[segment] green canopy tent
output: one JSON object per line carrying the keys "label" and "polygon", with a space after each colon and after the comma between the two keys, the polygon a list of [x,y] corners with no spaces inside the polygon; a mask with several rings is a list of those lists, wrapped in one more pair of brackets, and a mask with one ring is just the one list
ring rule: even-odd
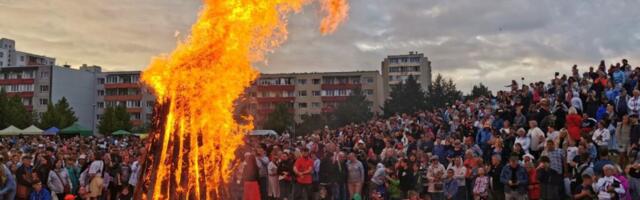
{"label": "green canopy tent", "polygon": [[33,125],[32,125],[28,127],[22,130],[21,130],[20,134],[25,135],[41,135],[43,134],[43,130],[40,129]]}
{"label": "green canopy tent", "polygon": [[112,132],[111,135],[116,136],[125,136],[132,135],[132,133],[125,130],[119,130]]}
{"label": "green canopy tent", "polygon": [[12,125],[4,129],[0,130],[0,136],[14,136],[19,135],[22,130]]}
{"label": "green canopy tent", "polygon": [[74,124],[68,127],[61,130],[60,129],[59,135],[72,135],[89,136],[93,136],[93,131],[78,124],[79,123],[74,123]]}

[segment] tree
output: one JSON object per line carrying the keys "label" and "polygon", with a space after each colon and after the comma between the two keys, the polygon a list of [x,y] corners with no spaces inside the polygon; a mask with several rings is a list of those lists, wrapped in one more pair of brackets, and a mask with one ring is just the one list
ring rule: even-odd
{"label": "tree", "polygon": [[64,97],[58,101],[55,105],[50,102],[47,106],[47,111],[44,112],[40,118],[39,127],[45,129],[53,127],[61,128],[65,128],[70,126],[74,123],[78,121],[78,119],[75,115],[75,113],[68,103],[67,99]]}
{"label": "tree", "polygon": [[452,79],[445,80],[440,73],[438,74],[435,81],[432,84],[427,95],[428,108],[440,108],[444,107],[448,104],[451,104],[457,100],[460,100],[462,96],[462,92],[456,89],[455,83],[453,83]]}
{"label": "tree", "polygon": [[487,97],[491,96],[491,91],[482,83],[477,84],[479,85],[474,85],[472,89],[471,93],[469,97],[473,99],[477,98],[478,97],[483,96]]}
{"label": "tree", "polygon": [[121,105],[116,107],[107,107],[98,125],[98,129],[100,133],[105,134],[110,134],[115,131],[120,130],[130,131],[133,125],[130,123],[129,114],[124,106]]}
{"label": "tree", "polygon": [[426,102],[425,93],[412,75],[410,75],[407,80],[396,85],[392,85],[392,89],[390,93],[390,98],[385,101],[383,109],[386,116],[389,116],[395,113],[412,113],[422,109],[426,108]]}
{"label": "tree", "polygon": [[9,96],[4,90],[0,90],[0,129],[3,129],[7,127],[12,125],[21,128],[25,128],[33,123],[33,114],[27,110],[22,102],[22,98],[18,96]]}
{"label": "tree", "polygon": [[302,122],[296,125],[295,132],[296,135],[306,135],[311,133],[316,130],[322,129],[324,126],[328,126],[329,124],[329,119],[330,121],[329,115],[325,114],[316,114],[308,115],[310,114],[306,114],[301,116],[301,118]]}
{"label": "tree", "polygon": [[264,125],[265,130],[266,129],[273,130],[279,133],[281,133],[288,129],[292,124],[294,124],[293,114],[290,109],[290,106],[287,104],[280,103],[282,104],[277,104],[274,110],[267,117],[267,119]]}
{"label": "tree", "polygon": [[333,125],[339,127],[352,123],[361,123],[370,120],[373,115],[371,111],[372,102],[368,101],[365,95],[360,88],[353,90],[351,95],[347,97],[346,101],[339,104],[333,114],[335,117]]}

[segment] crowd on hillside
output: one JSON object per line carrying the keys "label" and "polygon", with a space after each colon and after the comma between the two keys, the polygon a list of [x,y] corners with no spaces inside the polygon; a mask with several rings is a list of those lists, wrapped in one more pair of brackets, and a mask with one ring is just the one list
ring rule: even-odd
{"label": "crowd on hillside", "polygon": [[21,136],[19,137],[0,137],[0,200],[68,200],[81,199],[100,200],[104,199],[111,200],[121,199],[126,200],[132,199],[133,190],[140,174],[140,164],[145,143],[137,137],[124,136],[120,137],[81,137],[61,138],[57,136]]}
{"label": "crowd on hillside", "polygon": [[378,118],[362,124],[352,124],[336,129],[325,128],[303,137],[293,137],[286,133],[276,138],[254,139],[249,142],[250,149],[245,153],[243,162],[232,184],[232,194],[237,194],[235,199],[315,199],[372,199],[376,200],[419,199],[494,199],[499,200],[546,199],[640,199],[640,167],[639,150],[640,126],[637,119],[640,109],[640,93],[638,85],[640,67],[633,68],[625,59],[607,68],[604,61],[582,73],[574,65],[570,75],[557,74],[547,82],[519,83],[515,80],[503,91],[482,97],[451,102],[448,106],[433,110],[395,114],[389,118]]}

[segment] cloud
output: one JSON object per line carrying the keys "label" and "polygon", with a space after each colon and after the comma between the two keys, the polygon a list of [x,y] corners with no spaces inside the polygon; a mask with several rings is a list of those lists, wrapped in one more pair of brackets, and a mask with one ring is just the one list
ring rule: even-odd
{"label": "cloud", "polygon": [[[436,0],[350,0],[351,6],[349,19],[334,34],[323,37],[317,31],[321,16],[317,5],[308,7],[290,19],[290,39],[274,52],[268,55],[268,64],[255,64],[261,71],[268,72],[340,71],[353,70],[379,70],[382,59],[388,55],[418,51],[424,53],[432,62],[434,75],[440,73],[455,80],[459,88],[467,93],[475,83],[482,82],[494,90],[501,89],[513,79],[538,80],[548,81],[554,72],[568,73],[571,65],[577,64],[584,70],[604,59],[609,63],[619,62],[620,58],[629,58],[631,65],[640,65],[640,47],[640,15],[634,15],[640,7],[640,1],[590,1],[520,0],[506,1],[492,0],[484,1],[464,0],[458,1]],[[112,0],[108,1],[90,0],[0,0],[0,30],[4,30],[1,36],[15,39],[20,50],[57,57],[59,63],[69,62],[72,66],[84,63],[101,65],[110,70],[142,69],[152,56],[168,52],[176,45],[174,33],[179,30],[181,37],[188,34],[190,25],[195,19],[200,2],[196,0],[187,1],[169,0]]]}

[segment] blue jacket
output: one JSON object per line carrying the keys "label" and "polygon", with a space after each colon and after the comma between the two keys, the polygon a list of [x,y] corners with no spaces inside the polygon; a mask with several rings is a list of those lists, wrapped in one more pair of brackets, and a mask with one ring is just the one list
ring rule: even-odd
{"label": "blue jacket", "polygon": [[30,195],[29,200],[51,200],[51,194],[46,188],[42,188],[40,191],[40,192],[33,191]]}
{"label": "blue jacket", "polygon": [[480,129],[479,129],[477,134],[476,135],[476,144],[479,144],[481,147],[487,143],[490,139],[492,135],[490,131],[484,128]]}
{"label": "blue jacket", "polygon": [[616,70],[613,74],[614,83],[619,84],[623,84],[625,82],[626,76],[625,72],[621,70]]}
{"label": "blue jacket", "polygon": [[454,198],[458,191],[458,181],[452,178],[452,179],[444,181],[444,190],[445,198],[450,196]]}
{"label": "blue jacket", "polygon": [[605,105],[601,105],[598,109],[596,113],[595,119],[598,121],[599,121],[607,117],[608,115],[606,111],[606,107]]}
{"label": "blue jacket", "polygon": [[5,174],[7,178],[6,182],[4,186],[0,188],[0,199],[2,199],[13,200],[15,195],[16,187],[16,182],[14,178],[11,174],[11,172],[5,165],[1,164],[0,165],[0,170],[2,170],[0,173],[4,173]]}
{"label": "blue jacket", "polygon": [[511,178],[512,173],[515,173],[518,181],[518,185],[516,189],[521,192],[525,192],[527,191],[528,181],[528,176],[526,171],[523,166],[518,165],[516,172],[513,172],[509,164],[508,164],[503,167],[503,168],[500,175],[500,179],[501,183],[503,183],[505,188],[505,192],[509,192],[513,190],[508,184]]}

